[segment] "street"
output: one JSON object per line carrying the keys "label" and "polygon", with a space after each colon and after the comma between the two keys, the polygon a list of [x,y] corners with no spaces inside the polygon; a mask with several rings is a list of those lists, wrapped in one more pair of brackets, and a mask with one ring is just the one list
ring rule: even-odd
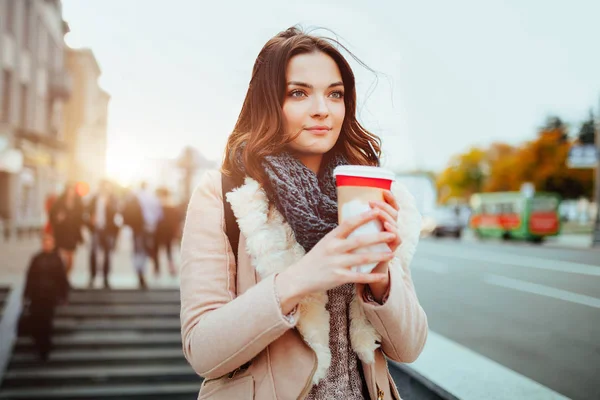
{"label": "street", "polygon": [[600,399],[600,283],[600,252],[592,250],[561,249],[519,244],[506,244],[498,242],[484,243],[465,241],[425,239],[421,241],[412,266],[412,273],[420,301],[428,316],[430,330],[464,346],[572,399]]}

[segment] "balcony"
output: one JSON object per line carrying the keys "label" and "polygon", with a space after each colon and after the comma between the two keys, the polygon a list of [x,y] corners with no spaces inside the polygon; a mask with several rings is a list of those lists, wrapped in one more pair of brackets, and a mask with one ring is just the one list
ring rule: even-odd
{"label": "balcony", "polygon": [[16,137],[20,139],[28,141],[36,144],[40,144],[50,149],[58,151],[67,151],[67,144],[65,141],[54,136],[54,137],[44,133],[31,130],[21,129],[23,128],[17,128],[16,132]]}
{"label": "balcony", "polygon": [[52,71],[49,75],[49,94],[52,99],[58,99],[67,100],[70,96],[72,92],[72,81],[70,76],[67,72],[63,71]]}

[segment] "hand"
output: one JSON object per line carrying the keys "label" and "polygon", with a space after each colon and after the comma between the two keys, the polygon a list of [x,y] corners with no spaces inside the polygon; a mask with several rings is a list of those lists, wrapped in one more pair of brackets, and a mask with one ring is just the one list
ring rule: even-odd
{"label": "hand", "polygon": [[[395,252],[402,242],[398,230],[397,223],[399,207],[395,197],[391,191],[383,191],[384,201],[371,201],[370,205],[374,210],[378,212],[378,216],[382,222],[385,232],[391,233],[396,237],[391,241],[388,244],[392,252]],[[389,262],[385,261],[380,263],[373,269],[372,273],[379,273],[384,274],[387,278],[383,280],[369,284],[372,293],[375,300],[380,303],[388,289],[389,285]]]}
{"label": "hand", "polygon": [[387,262],[393,258],[393,252],[352,254],[353,250],[381,243],[389,243],[397,238],[395,234],[388,232],[381,232],[369,235],[362,235],[351,238],[347,238],[355,229],[370,221],[380,217],[381,212],[377,210],[372,210],[345,221],[326,235],[299,261],[278,275],[276,281],[276,286],[284,314],[289,313],[304,296],[314,292],[325,291],[347,283],[369,284],[387,280],[387,273],[363,273],[350,271],[351,267],[364,264]]}
{"label": "hand", "polygon": [[379,216],[383,224],[385,231],[395,235],[395,239],[387,244],[394,253],[402,242],[398,232],[398,228],[397,223],[399,207],[395,197],[391,191],[384,191],[384,201],[370,201],[369,203],[371,207],[379,212],[378,216]]}

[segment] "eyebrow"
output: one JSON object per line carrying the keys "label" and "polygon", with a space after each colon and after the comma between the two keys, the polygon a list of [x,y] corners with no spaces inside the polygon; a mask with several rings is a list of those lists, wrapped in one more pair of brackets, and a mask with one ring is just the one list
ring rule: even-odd
{"label": "eyebrow", "polygon": [[[305,87],[310,89],[314,88],[312,87],[314,86],[307,83],[296,81],[290,81],[289,83],[288,81],[288,86],[291,85]],[[330,84],[328,88],[336,87],[339,86],[343,86],[343,82],[339,81],[331,84]]]}

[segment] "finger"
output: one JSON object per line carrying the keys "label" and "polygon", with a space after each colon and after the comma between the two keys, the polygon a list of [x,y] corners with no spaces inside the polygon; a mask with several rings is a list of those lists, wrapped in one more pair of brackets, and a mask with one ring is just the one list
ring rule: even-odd
{"label": "finger", "polygon": [[398,211],[389,204],[381,201],[370,201],[370,203],[371,207],[380,209],[388,214],[395,220],[397,220],[398,215]]}
{"label": "finger", "polygon": [[353,253],[349,253],[338,256],[337,262],[336,264],[341,267],[348,269],[352,267],[357,266],[368,264],[377,263],[388,261],[394,257],[394,253],[390,251],[384,252],[371,252],[359,253],[355,254]]}
{"label": "finger", "polygon": [[396,220],[390,214],[385,211],[381,210],[378,206],[373,210],[377,213],[377,217],[381,220],[382,223],[388,222],[393,225],[396,226],[397,224]]}
{"label": "finger", "polygon": [[368,222],[377,218],[377,214],[374,210],[370,210],[354,217],[347,219],[331,232],[333,236],[343,239],[347,238],[356,228],[363,225]]}
{"label": "finger", "polygon": [[384,191],[384,200],[389,204],[396,210],[399,210],[399,205],[395,196],[392,191],[387,190],[389,191]]}
{"label": "finger", "polygon": [[396,227],[391,226],[387,221],[384,225],[385,229],[389,232],[394,232],[395,234],[395,238],[393,241],[389,242],[388,241],[388,245],[392,251],[394,251],[402,244],[402,240],[396,228]]}
{"label": "finger", "polygon": [[339,247],[337,248],[337,252],[342,253],[347,253],[355,250],[359,248],[365,247],[381,243],[389,243],[395,240],[397,235],[392,232],[380,232],[375,234],[370,234],[358,235],[339,241]]}
{"label": "finger", "polygon": [[383,281],[388,278],[388,273],[363,273],[351,271],[349,270],[341,269],[336,271],[342,278],[345,283],[359,283],[364,284],[377,283]]}

